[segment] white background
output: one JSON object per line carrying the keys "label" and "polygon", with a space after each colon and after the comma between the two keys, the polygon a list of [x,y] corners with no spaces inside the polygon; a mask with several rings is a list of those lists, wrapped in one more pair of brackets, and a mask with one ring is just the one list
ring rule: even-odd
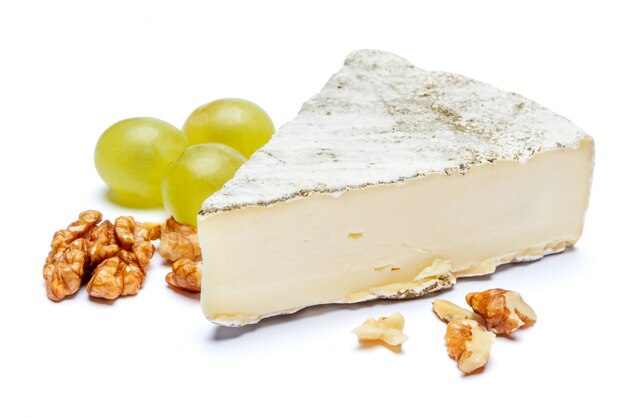
{"label": "white background", "polygon": [[[0,416],[289,415],[594,415],[625,416],[624,248],[625,214],[626,17],[618,1],[322,1],[60,1],[2,1],[0,13]],[[496,287],[519,290],[540,315],[537,324],[509,339],[497,338],[488,367],[480,374],[465,378],[447,355],[443,341],[445,326],[430,313],[431,299],[311,308],[287,318],[272,319],[241,329],[220,328],[203,319],[197,297],[173,291],[164,282],[166,268],[156,256],[143,290],[137,295],[110,303],[90,301],[83,289],[74,298],[55,304],[46,298],[41,270],[53,232],[71,222],[82,209],[97,208],[108,218],[130,213],[142,220],[163,220],[165,212],[123,209],[108,202],[91,158],[97,137],[109,124],[126,117],[153,116],[180,126],[192,108],[216,98],[233,96],[251,99],[266,109],[278,126],[289,120],[341,65],[346,53],[358,48],[380,48],[400,54],[422,68],[458,72],[525,95],[570,118],[597,140],[596,170],[585,232],[575,249],[528,265],[502,268],[490,277],[463,280],[441,296],[461,304],[466,292]],[[396,312],[404,313],[409,340],[399,355],[380,347],[363,350],[349,331],[367,317]]]}

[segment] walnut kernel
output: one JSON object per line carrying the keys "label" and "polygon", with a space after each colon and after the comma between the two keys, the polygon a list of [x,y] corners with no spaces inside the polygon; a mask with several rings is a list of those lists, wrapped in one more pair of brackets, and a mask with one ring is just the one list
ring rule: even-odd
{"label": "walnut kernel", "polygon": [[66,229],[55,232],[51,244],[51,249],[44,264],[43,277],[46,282],[46,291],[49,298],[55,301],[59,301],[77,292],[81,284],[89,258],[85,239],[83,239],[97,223],[101,220],[102,216],[100,212],[93,210],[88,210],[79,214],[78,220],[70,223]]}
{"label": "walnut kernel", "polygon": [[152,223],[144,223],[138,222],[131,216],[120,216],[115,221],[115,233],[122,247],[127,250],[132,250],[133,245],[140,242],[148,242],[154,240],[159,239],[161,226],[160,224]]}
{"label": "walnut kernel", "polygon": [[201,288],[201,264],[196,264],[192,259],[183,258],[174,262],[172,266],[172,272],[169,272],[166,277],[166,282],[171,286],[193,292],[200,292]]}
{"label": "walnut kernel", "polygon": [[404,317],[399,313],[394,313],[388,317],[381,317],[377,320],[373,318],[367,318],[364,324],[352,330],[352,332],[362,341],[376,341],[380,340],[391,346],[399,346],[408,340],[408,336],[403,333],[404,325]]}
{"label": "walnut kernel", "polygon": [[149,242],[140,241],[135,243],[132,248],[132,252],[136,255],[138,262],[142,270],[145,272],[148,270],[151,258],[156,250],[155,246]]}
{"label": "walnut kernel", "polygon": [[114,226],[110,221],[106,220],[91,230],[87,243],[90,265],[96,265],[106,259],[116,255],[119,250],[114,230]]}
{"label": "walnut kernel", "polygon": [[491,332],[484,330],[477,321],[469,319],[459,319],[448,322],[445,340],[448,352],[451,357],[457,361],[460,370],[467,374],[485,366],[489,358],[490,350],[495,340],[495,335]]}
{"label": "walnut kernel", "polygon": [[112,299],[119,297],[121,294],[123,287],[122,279],[120,269],[121,260],[117,257],[112,257],[100,263],[93,272],[92,276],[87,285],[87,291],[90,296],[101,298]]}
{"label": "walnut kernel", "polygon": [[461,307],[449,301],[441,299],[437,299],[432,303],[434,311],[440,319],[446,322],[461,319],[470,319],[475,320],[483,326],[485,323],[483,318],[477,314]]}
{"label": "walnut kernel", "polygon": [[76,293],[80,287],[85,271],[85,267],[88,261],[86,241],[82,238],[78,238],[71,243],[63,252],[61,256],[53,263],[52,271],[46,281],[46,291],[49,298],[55,301],[59,301],[70,295]]}
{"label": "walnut kernel", "polygon": [[54,263],[63,256],[65,250],[71,245],[73,241],[86,235],[91,229],[95,225],[101,220],[102,214],[95,210],[88,210],[80,213],[77,221],[70,223],[66,229],[55,232],[51,244],[51,249],[46,259],[43,271],[43,276],[46,281],[51,277],[54,269]]}
{"label": "walnut kernel", "polygon": [[176,261],[185,258],[193,260],[201,256],[196,227],[179,223],[171,216],[165,223],[161,230],[161,239],[159,249],[159,253],[162,257],[171,261]]}
{"label": "walnut kernel", "polygon": [[136,255],[139,264],[144,272],[148,269],[151,259],[156,249],[150,241],[160,238],[160,224],[138,222],[131,216],[120,216],[115,221],[115,233],[117,238],[120,243],[121,247],[127,251],[132,252]]}
{"label": "walnut kernel", "polygon": [[137,258],[134,253],[124,250],[120,250],[117,256],[112,257],[105,260],[94,270],[91,278],[87,285],[87,291],[90,296],[99,298],[114,299],[124,295],[135,295],[139,291],[145,280],[145,274],[139,265]]}
{"label": "walnut kernel", "polygon": [[533,309],[527,304],[524,301],[519,293],[502,289],[492,289],[481,292],[474,292],[466,295],[466,301],[476,313],[484,317],[488,329],[497,334],[510,334],[525,326],[531,325],[536,321],[537,317]]}

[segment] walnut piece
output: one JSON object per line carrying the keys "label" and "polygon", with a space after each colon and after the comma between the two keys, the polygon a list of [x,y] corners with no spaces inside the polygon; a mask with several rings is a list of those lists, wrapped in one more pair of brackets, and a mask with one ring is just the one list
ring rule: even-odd
{"label": "walnut piece", "polygon": [[144,242],[159,239],[160,236],[161,224],[155,223],[144,223],[138,222],[131,216],[120,216],[115,221],[115,233],[122,247],[127,250],[132,249],[132,246],[137,242]]}
{"label": "walnut piece", "polygon": [[434,311],[440,319],[446,322],[461,319],[471,319],[476,321],[483,325],[485,325],[484,319],[477,314],[461,307],[449,301],[441,299],[437,299],[432,303]]}
{"label": "walnut piece", "polygon": [[530,306],[526,304],[519,293],[502,289],[491,289],[481,292],[474,292],[466,295],[466,300],[475,312],[483,317],[486,322],[487,328],[497,334],[510,334],[523,327],[531,325],[535,322],[537,318],[536,314]]}
{"label": "walnut piece", "polygon": [[43,270],[43,274],[44,280],[48,281],[51,277],[54,269],[55,262],[64,255],[64,251],[71,245],[73,241],[86,235],[102,218],[102,214],[95,210],[88,210],[79,214],[78,220],[69,224],[67,228],[56,232],[53,236],[51,246],[51,250],[46,259]]}
{"label": "walnut piece", "polygon": [[104,260],[93,272],[92,277],[87,285],[87,291],[90,296],[99,298],[114,299],[124,295],[135,295],[142,286],[145,280],[145,274],[138,263],[137,256],[133,253],[122,249],[116,256]]}
{"label": "walnut piece", "polygon": [[491,332],[484,330],[477,321],[469,319],[459,319],[450,321],[447,326],[447,330],[445,336],[445,340],[448,352],[451,357],[457,361],[460,370],[467,374],[475,371],[480,368],[484,367],[488,360],[491,348],[495,340],[495,334]]}
{"label": "walnut piece", "polygon": [[97,223],[101,220],[102,216],[100,212],[93,210],[88,210],[79,214],[78,220],[69,224],[67,228],[56,232],[53,236],[51,247],[43,268],[43,277],[46,282],[46,291],[49,298],[55,301],[59,301],[77,292],[80,287],[89,259],[86,242],[84,238]]}
{"label": "walnut piece", "polygon": [[161,230],[161,239],[159,249],[159,254],[164,258],[171,261],[176,261],[185,258],[193,260],[201,256],[196,227],[179,223],[171,216],[163,226]]}
{"label": "walnut piece", "polygon": [[353,329],[352,333],[356,334],[360,341],[377,341],[379,340],[391,346],[397,346],[401,345],[409,339],[403,332],[404,326],[404,317],[399,313],[394,313],[388,317],[381,317],[377,320],[373,318],[367,318],[363,325]]}
{"label": "walnut piece", "polygon": [[153,255],[156,250],[155,246],[149,242],[136,242],[133,246],[132,251],[138,259],[139,265],[141,266],[142,270],[147,271],[149,267],[150,261]]}
{"label": "walnut piece", "polygon": [[135,221],[132,216],[121,216],[116,219],[114,227],[116,236],[122,248],[135,254],[143,271],[147,271],[151,259],[156,249],[150,241],[159,238],[161,225],[152,223],[142,223]]}
{"label": "walnut piece", "polygon": [[135,233],[136,238],[141,239],[145,241],[151,241],[155,240],[160,239],[161,233],[162,223],[146,222],[136,222]]}
{"label": "walnut piece", "polygon": [[196,262],[190,259],[184,258],[174,262],[172,266],[172,272],[169,272],[166,277],[166,282],[171,286],[193,292],[200,292],[201,288],[201,264],[196,264]]}
{"label": "walnut piece", "polygon": [[46,281],[46,291],[49,298],[55,301],[59,301],[70,295],[76,293],[80,287],[85,271],[85,267],[88,262],[88,258],[86,242],[82,237],[75,240],[63,251],[61,256],[54,262],[51,274]]}
{"label": "walnut piece", "polygon": [[97,265],[106,259],[116,255],[119,250],[114,230],[114,226],[110,221],[106,220],[91,230],[87,243],[90,265]]}

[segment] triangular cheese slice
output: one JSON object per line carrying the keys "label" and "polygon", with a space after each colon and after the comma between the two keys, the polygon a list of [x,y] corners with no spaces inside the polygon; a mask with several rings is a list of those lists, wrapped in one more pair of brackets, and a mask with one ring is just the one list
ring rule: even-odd
{"label": "triangular cheese slice", "polygon": [[275,136],[243,165],[231,181],[205,201],[199,215],[198,230],[203,256],[202,307],[207,318],[224,325],[247,325],[269,316],[293,312],[310,305],[329,303],[350,303],[379,298],[411,298],[453,285],[456,277],[492,273],[499,264],[537,259],[573,245],[581,235],[589,195],[593,165],[593,139],[563,117],[523,97],[459,75],[421,70],[398,56],[383,51],[363,50],[350,53],[343,68],[329,80],[320,93],[305,103],[297,117],[279,129]]}

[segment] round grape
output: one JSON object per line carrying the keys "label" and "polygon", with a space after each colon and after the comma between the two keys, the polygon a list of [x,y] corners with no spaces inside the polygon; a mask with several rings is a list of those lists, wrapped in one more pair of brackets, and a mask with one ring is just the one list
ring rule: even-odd
{"label": "round grape", "polygon": [[195,226],[197,225],[197,214],[203,201],[222,187],[224,183],[231,179],[237,170],[246,160],[238,151],[226,145],[218,143],[208,143],[189,147],[183,154],[169,165],[161,183],[161,187],[164,205],[168,212],[179,222]]}
{"label": "round grape", "polygon": [[226,144],[239,151],[244,157],[248,158],[271,138],[275,130],[271,119],[261,107],[247,100],[230,98],[217,100],[204,105],[194,110],[187,119],[183,127],[183,131],[190,144],[196,144],[214,142]]}
{"label": "round grape", "polygon": [[178,157],[187,147],[187,141],[180,130],[166,122],[152,118],[131,118],[120,121],[111,126],[102,134],[97,143],[95,151],[95,163],[98,174],[109,187],[111,199],[120,204],[133,207],[157,207],[162,206],[161,190],[160,185],[166,168],[170,162]]}

